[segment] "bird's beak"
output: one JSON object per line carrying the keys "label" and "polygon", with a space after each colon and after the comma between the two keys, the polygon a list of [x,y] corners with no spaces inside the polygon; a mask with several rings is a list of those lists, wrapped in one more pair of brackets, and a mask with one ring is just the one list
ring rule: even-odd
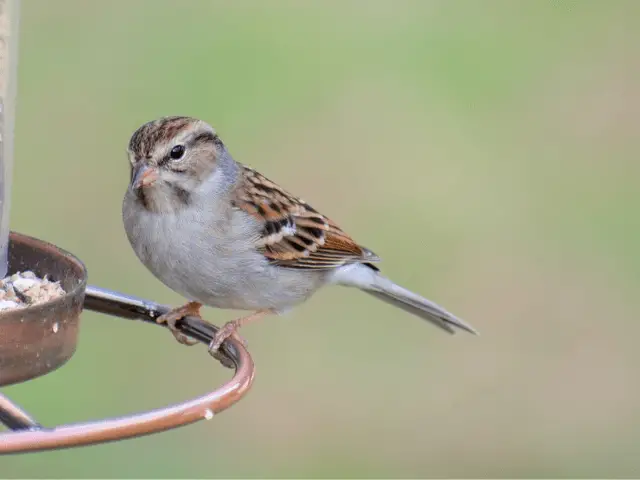
{"label": "bird's beak", "polygon": [[132,176],[131,184],[133,189],[136,190],[149,186],[156,182],[158,178],[158,174],[156,169],[147,165],[140,164],[139,166],[135,167]]}

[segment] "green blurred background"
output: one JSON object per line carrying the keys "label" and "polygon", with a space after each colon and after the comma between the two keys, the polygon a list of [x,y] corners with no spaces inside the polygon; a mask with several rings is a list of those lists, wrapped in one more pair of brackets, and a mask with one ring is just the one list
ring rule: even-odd
{"label": "green blurred background", "polygon": [[[125,149],[131,133],[144,122],[163,115],[182,114],[200,117],[215,125],[237,159],[255,167],[336,220],[358,240],[384,258],[382,268],[390,277],[447,307],[479,329],[482,336],[450,336],[353,290],[327,289],[284,318],[272,318],[242,331],[257,364],[257,378],[248,397],[212,421],[141,439],[69,451],[1,458],[0,475],[8,477],[615,477],[640,475],[640,301],[640,236],[638,180],[640,173],[640,1],[306,1],[22,0],[16,151],[11,228],[58,244],[79,256],[89,268],[91,283],[177,305],[183,300],[158,282],[135,258],[121,226],[121,199],[129,178]],[[47,425],[119,415],[170,404],[206,392],[230,376],[207,357],[204,347],[183,348],[165,330],[88,313],[83,315],[78,352],[66,366],[50,375],[4,391]],[[207,318],[219,324],[238,312],[206,310]]]}

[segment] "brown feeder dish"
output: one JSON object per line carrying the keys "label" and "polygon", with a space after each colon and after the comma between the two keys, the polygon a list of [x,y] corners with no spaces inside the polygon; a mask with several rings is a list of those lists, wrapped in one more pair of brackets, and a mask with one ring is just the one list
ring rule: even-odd
{"label": "brown feeder dish", "polygon": [[69,253],[53,245],[37,239],[16,233],[11,233],[9,240],[9,275],[31,269],[40,279],[46,276],[55,281],[59,281],[66,294],[42,304],[30,306],[26,308],[7,310],[0,314],[0,387],[21,382],[46,374],[64,364],[75,352],[78,333],[80,316],[83,306],[87,277],[87,272],[82,262]]}

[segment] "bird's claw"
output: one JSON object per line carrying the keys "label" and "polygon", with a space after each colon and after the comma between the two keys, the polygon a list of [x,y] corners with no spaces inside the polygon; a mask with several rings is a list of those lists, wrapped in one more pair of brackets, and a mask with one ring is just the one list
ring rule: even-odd
{"label": "bird's claw", "polygon": [[201,304],[194,302],[190,302],[185,305],[169,311],[157,318],[156,321],[159,324],[166,324],[176,340],[182,345],[191,346],[196,345],[199,341],[189,337],[183,333],[177,328],[176,323],[186,316],[191,315],[201,318],[199,312]]}
{"label": "bird's claw", "polygon": [[232,336],[246,347],[247,342],[240,337],[237,333],[237,330],[240,326],[240,322],[236,320],[225,323],[225,324],[218,330],[209,345],[208,350],[209,354],[221,362],[225,366],[232,369],[234,365],[225,353],[220,351],[220,348],[227,339]]}
{"label": "bird's claw", "polygon": [[176,321],[171,322],[167,322],[167,325],[174,337],[180,344],[187,346],[193,346],[199,343],[199,341],[195,339],[189,337],[185,334],[180,331],[175,325]]}

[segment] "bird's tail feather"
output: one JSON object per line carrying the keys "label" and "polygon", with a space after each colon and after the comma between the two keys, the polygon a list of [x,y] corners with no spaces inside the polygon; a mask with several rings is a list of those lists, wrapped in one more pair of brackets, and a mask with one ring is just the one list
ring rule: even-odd
{"label": "bird's tail feather", "polygon": [[374,284],[361,289],[367,293],[385,302],[395,306],[432,323],[446,331],[453,334],[457,328],[475,334],[479,334],[474,328],[433,302],[414,293],[396,284],[387,278],[377,274]]}

